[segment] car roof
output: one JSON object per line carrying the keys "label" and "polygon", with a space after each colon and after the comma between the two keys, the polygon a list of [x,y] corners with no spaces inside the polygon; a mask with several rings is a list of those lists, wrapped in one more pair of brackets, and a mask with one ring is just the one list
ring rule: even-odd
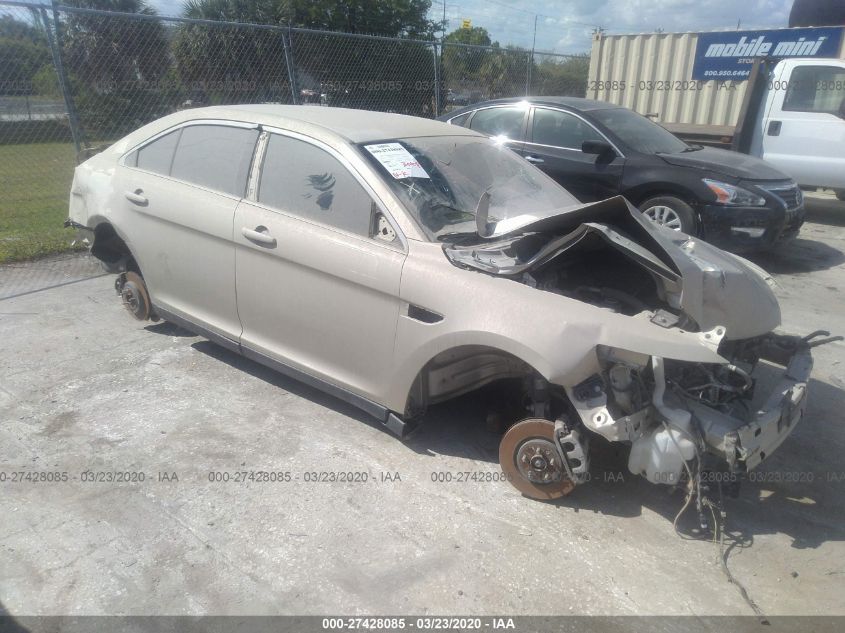
{"label": "car roof", "polygon": [[255,104],[215,106],[182,111],[185,121],[196,119],[229,119],[288,129],[301,132],[318,131],[342,137],[348,141],[357,143],[390,139],[429,136],[457,135],[478,136],[477,132],[449,125],[435,120],[398,114],[362,110],[310,105]]}
{"label": "car roof", "polygon": [[[586,111],[606,109],[618,109],[624,107],[619,105],[615,104],[583,98],[562,96],[531,96],[527,97],[522,97],[506,98],[487,101],[477,103],[461,108],[460,112],[472,110],[492,105],[527,102],[533,105],[539,105],[560,106],[583,112]],[[455,113],[449,113],[450,116]]]}

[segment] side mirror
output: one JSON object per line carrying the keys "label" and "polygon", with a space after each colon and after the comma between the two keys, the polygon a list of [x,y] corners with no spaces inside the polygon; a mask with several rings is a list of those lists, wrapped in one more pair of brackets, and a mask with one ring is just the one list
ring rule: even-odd
{"label": "side mirror", "polygon": [[607,154],[614,155],[614,151],[611,145],[607,141],[587,140],[582,143],[581,149],[583,153],[590,154],[596,154],[600,156]]}

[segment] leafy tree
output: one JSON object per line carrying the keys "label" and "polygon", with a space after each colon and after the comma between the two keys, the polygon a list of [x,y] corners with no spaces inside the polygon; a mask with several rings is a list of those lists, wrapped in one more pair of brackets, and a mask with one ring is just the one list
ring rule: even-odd
{"label": "leafy tree", "polygon": [[[300,100],[316,100],[322,97],[333,105],[422,113],[430,111],[433,94],[433,57],[431,49],[423,45],[344,37],[340,35],[295,32],[290,34],[297,79]],[[180,76],[195,85],[200,101],[221,102],[267,100],[288,101],[291,97],[282,34],[278,31],[260,31],[253,28],[223,27],[187,24],[178,28],[174,49]],[[246,22],[389,36],[429,37],[437,26],[426,18],[430,0],[219,0],[188,0],[184,13],[187,17]]]}
{"label": "leafy tree", "polygon": [[525,92],[525,81],[528,68],[529,54],[525,49],[513,46],[502,47],[498,42],[492,41],[487,31],[482,27],[474,27],[470,29],[458,29],[445,36],[442,56],[444,81],[450,89],[468,93],[470,101],[521,94]]}
{"label": "leafy tree", "polygon": [[449,33],[443,38],[445,42],[484,46],[490,46],[492,43],[489,33],[484,27],[473,27],[469,29],[459,28]]}
{"label": "leafy tree", "polygon": [[51,98],[59,102],[63,97],[60,90],[54,65],[50,62],[42,66],[34,75],[32,79],[33,93],[39,95]]}
{"label": "leafy tree", "polygon": [[39,24],[36,20],[32,23],[14,19],[11,15],[0,16],[0,94],[9,95],[32,94],[32,79],[40,68],[49,61],[50,55],[41,29],[33,24]]}
{"label": "leafy tree", "polygon": [[0,37],[22,40],[26,40],[36,43],[44,44],[44,35],[39,13],[36,11],[31,13],[31,21],[29,22],[17,19],[11,15],[4,15],[0,16]]}
{"label": "leafy tree", "polygon": [[535,54],[535,63],[532,71],[531,94],[538,95],[575,96],[580,97],[585,96],[589,66],[589,56],[580,56],[564,58],[556,57],[546,57],[537,64]]}
{"label": "leafy tree", "polygon": [[28,40],[4,37],[0,37],[0,80],[0,94],[12,95],[19,94],[32,94],[32,78],[37,72],[49,59],[49,54],[45,46],[40,46]]}
{"label": "leafy tree", "polygon": [[443,39],[444,43],[442,54],[443,79],[446,85],[457,86],[468,81],[476,84],[480,79],[479,74],[481,69],[488,60],[490,51],[463,45],[484,46],[489,47],[492,42],[489,34],[484,27],[474,27],[470,29],[459,28],[446,35]]}
{"label": "leafy tree", "polygon": [[525,83],[527,76],[529,57],[529,52],[522,48],[509,45],[503,49],[495,42],[490,53],[480,70],[480,74],[486,94],[490,98],[498,98],[524,94],[526,88]]}

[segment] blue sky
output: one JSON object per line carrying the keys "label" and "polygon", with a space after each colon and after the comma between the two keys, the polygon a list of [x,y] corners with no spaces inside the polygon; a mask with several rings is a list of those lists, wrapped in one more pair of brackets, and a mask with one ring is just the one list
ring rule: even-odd
{"label": "blue sky", "polygon": [[[503,44],[514,44],[530,48],[534,31],[534,14],[540,14],[537,20],[537,50],[567,53],[589,52],[593,27],[600,26],[612,33],[652,32],[659,28],[671,32],[736,29],[738,21],[743,29],[783,27],[787,25],[792,0],[611,0],[460,0],[445,0],[449,30],[459,27],[463,19],[470,19],[473,25],[486,27],[493,38]],[[148,0],[163,15],[179,15],[183,0]],[[442,20],[443,1],[432,1],[432,16]]]}

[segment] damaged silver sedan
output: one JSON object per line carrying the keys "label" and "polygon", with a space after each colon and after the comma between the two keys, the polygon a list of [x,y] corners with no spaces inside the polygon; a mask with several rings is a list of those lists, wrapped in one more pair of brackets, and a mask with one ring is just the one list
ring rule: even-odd
{"label": "damaged silver sedan", "polygon": [[[756,467],[784,441],[803,416],[815,338],[774,334],[781,314],[765,273],[752,264],[690,237],[653,225],[621,197],[584,206],[543,173],[507,149],[471,131],[441,123],[397,115],[305,106],[237,106],[197,109],[171,115],[141,128],[76,168],[68,223],[80,229],[108,270],[117,274],[116,289],[129,310],[137,319],[165,319],[358,406],[401,437],[418,427],[429,406],[497,382],[513,394],[502,413],[511,423],[499,446],[501,466],[518,491],[537,499],[558,498],[589,479],[590,438],[630,444],[629,469],[655,483],[691,485],[705,469],[739,473]],[[757,373],[777,366],[779,377],[762,389]]]}

